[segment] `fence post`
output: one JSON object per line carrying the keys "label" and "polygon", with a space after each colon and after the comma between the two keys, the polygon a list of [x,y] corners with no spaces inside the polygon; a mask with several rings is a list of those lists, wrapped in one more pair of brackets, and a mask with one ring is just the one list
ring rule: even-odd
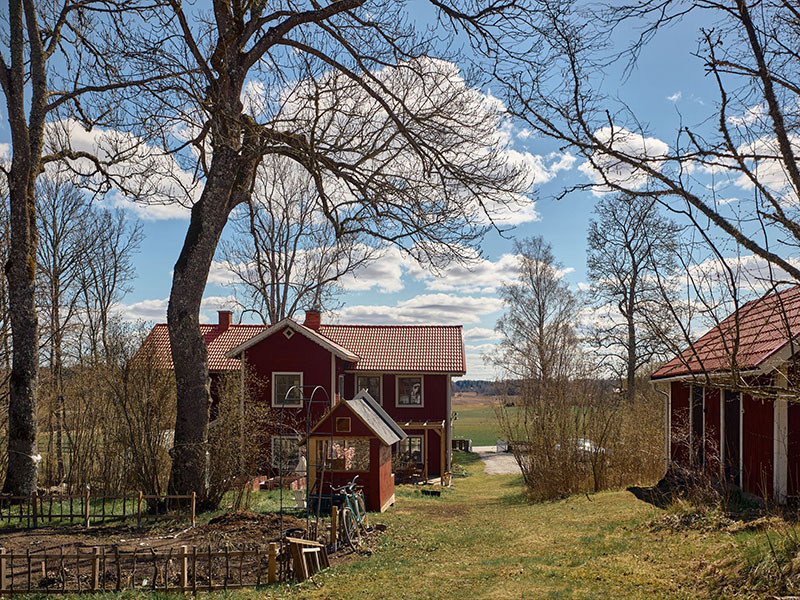
{"label": "fence post", "polygon": [[142,508],[143,494],[140,490],[138,494],[137,507],[137,527],[141,529],[142,523]]}
{"label": "fence post", "polygon": [[338,536],[338,522],[339,518],[338,511],[338,506],[333,505],[331,509],[331,536],[333,552],[337,552]]}
{"label": "fence post", "polygon": [[90,491],[87,487],[84,497],[85,505],[84,515],[85,525],[86,529],[90,527]]}
{"label": "fence post", "polygon": [[6,556],[6,548],[0,548],[0,593],[6,592],[7,588],[7,578],[8,568]]}
{"label": "fence post", "polygon": [[268,583],[275,583],[277,580],[277,543],[271,541],[268,548]]}
{"label": "fence post", "polygon": [[196,523],[196,492],[193,491],[191,495],[191,526],[194,527]]}
{"label": "fence post", "polygon": [[179,548],[181,549],[180,562],[180,584],[181,590],[184,594],[186,592],[188,585],[188,546],[183,545]]}
{"label": "fence post", "polygon": [[38,502],[38,494],[34,493],[31,497],[32,501],[33,524],[33,528],[38,528],[38,512],[37,508]]}
{"label": "fence post", "polygon": [[99,566],[100,556],[98,547],[94,547],[92,557],[91,584],[91,589],[96,591],[99,587],[99,575],[100,571]]}

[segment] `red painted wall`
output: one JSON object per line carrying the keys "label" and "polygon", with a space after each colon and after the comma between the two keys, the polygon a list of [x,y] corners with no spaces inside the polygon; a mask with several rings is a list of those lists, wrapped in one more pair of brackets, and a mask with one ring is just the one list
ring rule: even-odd
{"label": "red painted wall", "polygon": [[714,388],[706,387],[705,392],[705,450],[706,472],[712,476],[720,476],[720,390]]}
{"label": "red painted wall", "polygon": [[688,449],[689,415],[689,399],[690,387],[680,382],[671,382],[671,412],[670,416],[671,424],[671,460],[683,465],[688,465],[688,460],[689,456]]}
{"label": "red painted wall", "polygon": [[744,410],[742,426],[743,434],[742,446],[743,458],[743,490],[761,496],[771,496],[773,489],[773,402],[754,399],[743,393],[743,406]]}
{"label": "red painted wall", "polygon": [[788,452],[788,471],[787,494],[790,496],[800,495],[800,404],[792,402],[788,403]]}

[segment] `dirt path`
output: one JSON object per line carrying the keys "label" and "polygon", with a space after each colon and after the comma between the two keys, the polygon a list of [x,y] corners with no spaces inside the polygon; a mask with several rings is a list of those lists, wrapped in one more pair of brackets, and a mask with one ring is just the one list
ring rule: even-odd
{"label": "dirt path", "polygon": [[476,446],[472,449],[480,457],[484,464],[485,474],[492,475],[521,474],[520,468],[512,454],[508,453],[496,453],[496,446]]}

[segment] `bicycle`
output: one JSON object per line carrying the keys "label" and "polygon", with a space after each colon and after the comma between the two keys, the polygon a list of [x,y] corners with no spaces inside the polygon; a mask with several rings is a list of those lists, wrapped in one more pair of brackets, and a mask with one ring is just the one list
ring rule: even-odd
{"label": "bicycle", "polygon": [[359,475],[356,475],[351,482],[339,487],[331,487],[333,492],[344,496],[344,500],[340,514],[340,527],[343,539],[350,545],[353,550],[357,550],[360,545],[361,539],[361,532],[368,532],[367,521],[367,513],[364,498],[362,491],[356,489],[356,481]]}

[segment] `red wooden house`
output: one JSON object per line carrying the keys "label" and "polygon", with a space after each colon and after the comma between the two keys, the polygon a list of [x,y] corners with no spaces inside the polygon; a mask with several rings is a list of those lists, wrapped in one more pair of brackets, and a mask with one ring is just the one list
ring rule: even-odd
{"label": "red wooden house", "polygon": [[789,498],[800,496],[800,416],[797,337],[800,333],[800,286],[777,291],[744,305],[651,376],[655,389],[665,394],[666,450],[667,465],[702,468],[711,475],[753,494],[783,503]]}
{"label": "red wooden house", "polygon": [[[318,311],[307,311],[303,324],[288,318],[269,326],[233,324],[230,311],[220,311],[217,325],[200,325],[207,344],[213,397],[216,383],[223,373],[241,373],[250,381],[258,381],[252,400],[283,408],[286,421],[294,431],[294,440],[283,443],[295,445],[304,434],[310,397],[315,387],[308,426],[313,427],[339,399],[352,399],[361,389],[366,389],[388,415],[398,423],[407,436],[392,447],[395,461],[415,465],[425,478],[432,479],[450,470],[451,377],[465,375],[466,365],[461,326],[416,325],[344,325],[322,324]],[[155,325],[149,339],[156,345],[165,368],[171,368],[167,325]],[[272,457],[280,455],[276,435],[272,442]]]}

